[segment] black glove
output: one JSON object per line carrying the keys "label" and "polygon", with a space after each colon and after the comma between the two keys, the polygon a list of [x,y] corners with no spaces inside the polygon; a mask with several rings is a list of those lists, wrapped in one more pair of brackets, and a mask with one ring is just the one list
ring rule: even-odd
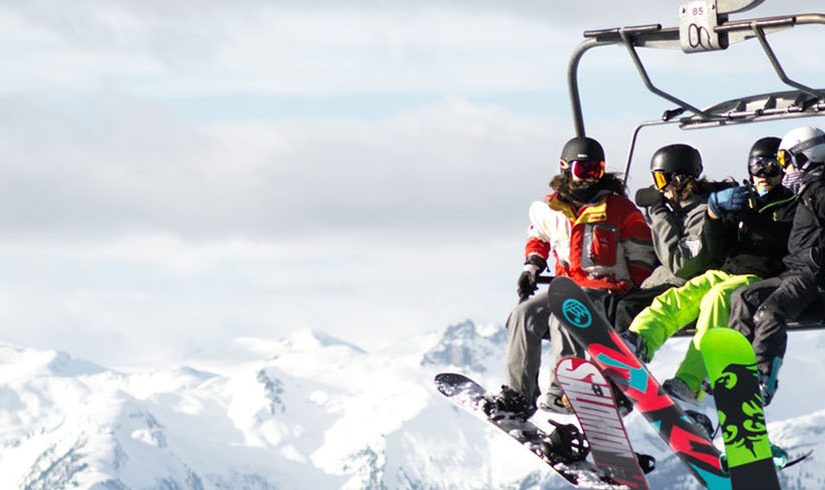
{"label": "black glove", "polygon": [[635,203],[640,207],[652,207],[660,204],[664,205],[664,198],[660,192],[652,186],[637,190],[635,197]]}
{"label": "black glove", "polygon": [[538,255],[530,255],[525,262],[523,270],[518,279],[517,286],[517,290],[520,300],[524,300],[530,297],[538,288],[537,281],[538,277],[547,267],[547,261]]}

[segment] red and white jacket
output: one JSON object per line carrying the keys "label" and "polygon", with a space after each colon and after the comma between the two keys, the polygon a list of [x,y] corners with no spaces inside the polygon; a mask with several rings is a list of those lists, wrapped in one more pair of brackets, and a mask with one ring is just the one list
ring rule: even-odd
{"label": "red and white jacket", "polygon": [[536,201],[532,204],[529,212],[531,224],[528,230],[529,239],[525,248],[525,256],[536,254],[547,260],[552,250],[555,260],[555,276],[568,276],[581,287],[625,292],[632,287],[639,287],[656,266],[657,261],[651,238],[651,233],[640,210],[627,198],[614,193],[605,191],[589,203],[576,210],[572,205],[558,198],[557,194],[548,195],[545,202]]}

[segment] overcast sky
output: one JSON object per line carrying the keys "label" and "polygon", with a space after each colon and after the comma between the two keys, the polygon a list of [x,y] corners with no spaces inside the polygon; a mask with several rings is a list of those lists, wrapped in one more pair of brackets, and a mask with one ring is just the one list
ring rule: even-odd
{"label": "overcast sky", "polygon": [[[502,323],[513,305],[530,203],[542,197],[556,168],[559,148],[573,133],[566,84],[568,58],[586,29],[655,23],[677,25],[676,0],[624,2],[476,1],[148,1],[102,0],[5,2],[0,0],[0,201],[0,340],[28,347],[56,349],[113,366],[176,363],[217,351],[242,335],[275,339],[301,328],[314,328],[374,350],[470,318],[482,323]],[[645,92],[623,49],[610,47],[586,54],[580,73],[588,133],[604,142],[611,170],[621,170],[633,125],[654,118],[673,106]],[[781,87],[753,41],[720,53],[687,56],[675,51],[642,51],[655,82],[699,106]],[[744,176],[744,156],[755,137],[786,132],[793,122],[683,134],[672,127],[643,132],[631,188],[647,184],[646,162],[654,148],[679,140],[701,148],[711,177]],[[803,27],[771,37],[791,76],[823,87],[822,27]],[[768,0],[766,5],[736,18],[825,10],[819,1]]]}

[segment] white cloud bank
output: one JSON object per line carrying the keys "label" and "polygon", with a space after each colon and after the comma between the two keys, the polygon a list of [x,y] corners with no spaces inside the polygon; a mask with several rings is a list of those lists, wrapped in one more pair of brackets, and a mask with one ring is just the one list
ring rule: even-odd
{"label": "white cloud bank", "polygon": [[[61,349],[110,365],[168,361],[239,335],[274,337],[302,327],[320,328],[372,348],[390,343],[386,340],[472,316],[481,321],[503,321],[514,300],[528,203],[542,195],[554,170],[558,149],[571,134],[564,79],[568,56],[584,29],[676,19],[666,2],[642,2],[631,12],[615,2],[582,2],[561,7],[554,2],[426,2],[413,8],[403,2],[300,2],[106,2],[0,2],[0,47],[5,73],[0,82],[0,339],[28,346]],[[588,130],[603,140],[614,170],[619,170],[631,124],[670,106],[644,94],[621,49],[589,55],[582,67]],[[780,125],[756,129],[684,135],[661,132],[642,142],[635,183],[644,184],[644,155],[673,138],[702,144],[712,176],[740,174],[737,162],[758,131],[782,132]],[[321,105],[313,117],[199,118],[181,112],[172,100],[186,98],[206,108],[273,97],[299,97]],[[708,79],[733,92],[745,78],[769,79],[773,75],[711,55],[686,62],[703,65]],[[659,67],[655,79],[704,101],[716,98],[684,76],[698,70],[657,53],[644,53]],[[322,101],[359,95],[366,112],[392,99],[394,93],[414,100],[366,118],[358,112],[327,114]],[[797,49],[777,35],[795,76],[819,73],[806,63],[815,44]],[[535,111],[521,111],[493,101],[509,95],[538,98]],[[817,10],[816,2],[785,2],[781,8],[796,11]],[[737,61],[758,58],[757,45],[736,50]],[[768,4],[754,14],[769,15],[781,7]],[[734,79],[711,70],[724,68]]]}

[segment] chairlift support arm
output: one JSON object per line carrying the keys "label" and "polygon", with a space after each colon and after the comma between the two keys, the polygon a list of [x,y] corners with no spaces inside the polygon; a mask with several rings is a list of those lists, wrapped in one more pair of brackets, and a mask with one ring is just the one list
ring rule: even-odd
{"label": "chairlift support arm", "polygon": [[[727,124],[730,120],[729,114],[719,114],[708,109],[702,110],[655,86],[650,78],[635,48],[642,47],[685,50],[679,28],[664,28],[659,24],[644,25],[584,31],[585,40],[574,49],[568,67],[568,84],[576,136],[586,136],[578,81],[578,67],[585,53],[596,47],[621,44],[625,46],[646,88],[654,94],[692,113],[683,119],[683,129],[717,126]],[[825,14],[812,13],[789,16],[781,16],[733,21],[728,21],[726,15],[720,15],[718,25],[713,27],[713,32],[722,37],[719,45],[704,50],[726,49],[729,44],[757,38],[780,79],[783,83],[817,99],[825,99],[825,91],[812,88],[795,81],[788,77],[766,39],[766,34],[776,32],[799,25],[825,24]],[[754,113],[755,117],[748,119],[737,119],[736,123],[761,121],[764,113]],[[751,7],[737,7],[740,11]],[[707,0],[713,3],[720,0]],[[781,118],[774,115],[773,119]]]}

